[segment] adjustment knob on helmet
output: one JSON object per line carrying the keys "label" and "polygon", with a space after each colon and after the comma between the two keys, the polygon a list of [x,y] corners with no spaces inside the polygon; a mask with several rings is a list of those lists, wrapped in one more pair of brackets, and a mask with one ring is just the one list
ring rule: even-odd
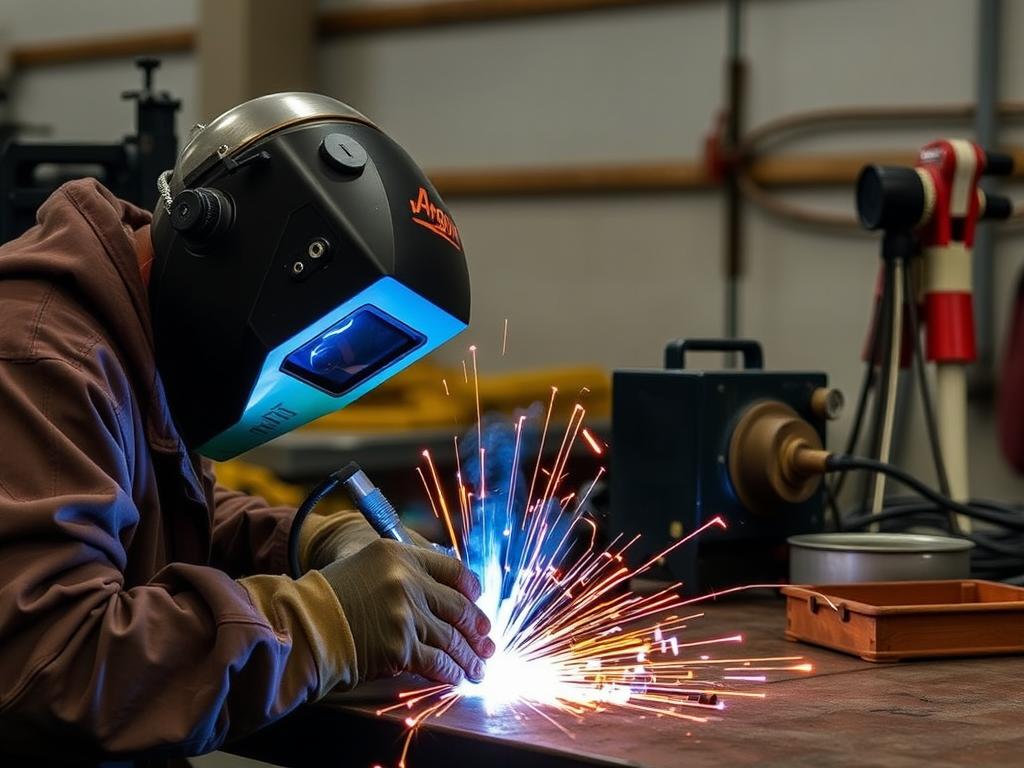
{"label": "adjustment knob on helmet", "polygon": [[212,188],[199,187],[185,190],[178,194],[171,203],[170,222],[173,229],[183,235],[190,243],[198,245],[208,243],[222,235],[230,228],[233,217],[233,207],[231,201],[224,193]]}

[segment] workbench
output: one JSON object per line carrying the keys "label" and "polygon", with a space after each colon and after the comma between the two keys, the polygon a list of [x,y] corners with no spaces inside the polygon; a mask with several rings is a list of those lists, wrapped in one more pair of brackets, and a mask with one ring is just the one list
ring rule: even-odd
{"label": "workbench", "polygon": [[[487,716],[478,701],[462,701],[441,719],[427,721],[414,739],[407,767],[458,766],[557,768],[568,766],[631,766],[653,768],[748,766],[1007,766],[1024,764],[1024,657],[977,658],[878,664],[784,639],[785,603],[774,596],[705,604],[706,615],[686,629],[688,640],[742,631],[744,656],[803,656],[814,665],[814,673],[772,673],[764,700],[731,699],[718,720],[698,725],[652,716],[641,718],[613,712],[589,715],[581,722],[560,714],[556,718],[574,734],[571,738],[523,706],[524,718]],[[389,698],[371,689],[331,695],[317,705],[307,706],[230,751],[284,766],[395,766],[404,734],[403,712],[378,717],[374,712]],[[400,689],[417,687],[416,681],[406,681]]]}

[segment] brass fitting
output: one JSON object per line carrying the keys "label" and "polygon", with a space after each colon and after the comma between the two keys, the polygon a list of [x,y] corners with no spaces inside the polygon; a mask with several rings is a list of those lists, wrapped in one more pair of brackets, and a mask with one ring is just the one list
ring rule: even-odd
{"label": "brass fitting", "polygon": [[823,448],[817,431],[789,406],[779,401],[768,400],[752,404],[743,415],[733,432],[729,445],[728,464],[731,480],[741,502],[750,510],[762,513],[773,513],[780,504],[796,504],[807,500],[819,486],[828,454]]}
{"label": "brass fitting", "polygon": [[811,399],[811,409],[816,416],[823,420],[834,420],[838,419],[845,404],[845,398],[840,390],[833,388],[819,387],[813,391]]}

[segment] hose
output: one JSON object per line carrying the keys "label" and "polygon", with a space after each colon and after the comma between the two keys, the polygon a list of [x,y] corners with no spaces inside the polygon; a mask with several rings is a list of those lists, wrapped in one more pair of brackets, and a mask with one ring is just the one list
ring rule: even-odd
{"label": "hose", "polygon": [[[986,503],[986,507],[958,502],[934,490],[908,473],[890,464],[872,459],[841,454],[830,454],[825,460],[825,467],[828,472],[839,471],[862,470],[883,474],[896,480],[930,501],[940,509],[991,523],[1017,531],[1024,531],[1024,514],[1014,508],[992,502]],[[893,517],[906,516],[906,511],[891,509],[872,515],[863,515],[847,521],[848,527],[859,527],[876,519],[889,519]]]}
{"label": "hose", "polygon": [[299,533],[305,520],[311,512],[326,496],[335,491],[345,478],[344,473],[348,472],[349,477],[360,469],[357,464],[352,463],[343,469],[332,473],[313,489],[297,509],[292,521],[288,545],[288,552],[289,568],[292,578],[299,579],[302,575],[300,558]]}

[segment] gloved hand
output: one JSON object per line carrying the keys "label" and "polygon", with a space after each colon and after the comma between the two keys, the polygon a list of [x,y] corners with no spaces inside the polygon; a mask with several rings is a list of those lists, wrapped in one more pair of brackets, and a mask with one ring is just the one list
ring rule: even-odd
{"label": "gloved hand", "polygon": [[441,683],[458,684],[466,677],[477,682],[484,676],[484,660],[494,654],[495,644],[487,637],[491,623],[474,602],[481,595],[477,577],[457,560],[426,549],[377,538],[355,554],[322,568],[321,572],[334,589],[350,627],[355,642],[359,682],[409,671]]}
{"label": "gloved hand", "polygon": [[[322,569],[337,560],[344,559],[353,555],[380,538],[379,534],[374,530],[358,510],[342,510],[324,514],[311,514],[304,523],[300,536],[300,560],[307,569]],[[410,530],[410,535],[419,546],[433,549],[431,542],[417,533]]]}

